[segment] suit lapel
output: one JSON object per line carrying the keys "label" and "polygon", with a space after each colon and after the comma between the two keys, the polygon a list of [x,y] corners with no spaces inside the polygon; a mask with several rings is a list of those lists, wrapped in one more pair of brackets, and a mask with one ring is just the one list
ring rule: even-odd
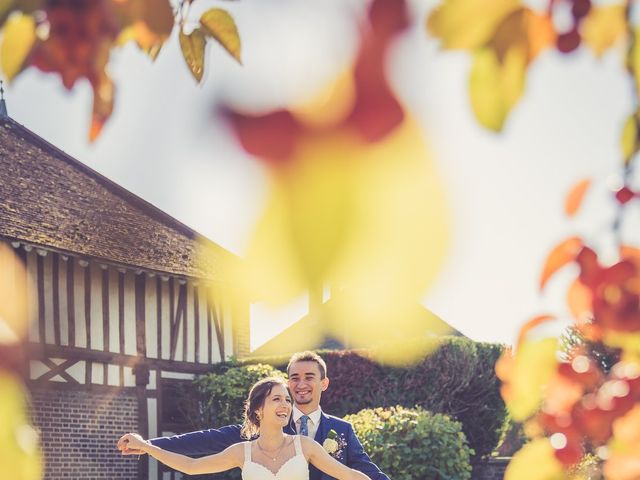
{"label": "suit lapel", "polygon": [[320,422],[316,433],[314,439],[318,443],[322,444],[327,437],[328,433],[330,429],[329,424],[329,419],[322,411],[321,413]]}

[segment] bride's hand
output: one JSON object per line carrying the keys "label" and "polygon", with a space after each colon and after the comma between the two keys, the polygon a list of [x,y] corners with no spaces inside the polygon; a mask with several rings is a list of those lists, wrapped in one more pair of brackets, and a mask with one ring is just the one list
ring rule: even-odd
{"label": "bride's hand", "polygon": [[133,433],[129,433],[122,436],[117,443],[117,447],[122,453],[124,455],[138,454],[145,453],[145,449],[149,444],[139,434]]}

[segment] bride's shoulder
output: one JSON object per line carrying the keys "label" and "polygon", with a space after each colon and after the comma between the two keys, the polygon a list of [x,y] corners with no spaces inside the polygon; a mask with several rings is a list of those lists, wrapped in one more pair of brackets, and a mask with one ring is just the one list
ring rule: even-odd
{"label": "bride's shoulder", "polygon": [[252,442],[239,442],[228,447],[225,451],[226,452],[235,457],[240,459],[244,457],[244,452],[245,446],[246,444],[250,444]]}
{"label": "bride's shoulder", "polygon": [[307,436],[300,435],[296,435],[291,437],[298,439],[302,448],[305,453],[307,452],[311,452],[316,449],[316,446],[320,446],[316,441],[312,439]]}

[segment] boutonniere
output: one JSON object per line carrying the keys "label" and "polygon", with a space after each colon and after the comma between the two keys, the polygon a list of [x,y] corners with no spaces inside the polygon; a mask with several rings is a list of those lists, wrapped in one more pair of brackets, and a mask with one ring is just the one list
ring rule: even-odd
{"label": "boutonniere", "polygon": [[336,458],[339,457],[343,449],[346,445],[346,441],[340,436],[339,436],[335,430],[331,429],[328,433],[327,436],[322,445],[325,451]]}

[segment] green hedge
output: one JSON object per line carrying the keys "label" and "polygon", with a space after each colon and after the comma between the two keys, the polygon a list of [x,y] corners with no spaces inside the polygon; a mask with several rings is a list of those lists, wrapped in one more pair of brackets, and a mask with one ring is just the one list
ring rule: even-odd
{"label": "green hedge", "polygon": [[468,445],[460,423],[452,420],[446,415],[429,413],[421,408],[409,409],[398,406],[385,409],[366,409],[345,418],[353,424],[356,433],[362,442],[364,448],[381,470],[394,480],[430,479],[435,480],[466,480],[471,478],[471,469],[470,460],[473,452]]}
{"label": "green hedge", "polygon": [[[449,415],[462,423],[462,427],[470,445],[478,457],[489,455],[497,446],[506,424],[506,410],[499,393],[499,382],[494,373],[494,365],[502,351],[502,345],[475,342],[462,337],[445,337],[429,342],[428,349],[433,352],[416,364],[402,368],[378,364],[364,351],[318,351],[326,362],[330,384],[322,399],[322,407],[326,412],[341,417],[367,408],[401,406],[409,408],[419,406],[428,411]],[[268,364],[285,372],[289,356],[258,358],[229,362],[213,366],[217,376],[241,365]],[[224,419],[236,418],[231,415],[223,416],[218,414],[218,420],[207,421],[193,428],[227,425]],[[248,378],[243,388],[246,395],[253,379]],[[221,396],[233,407],[238,408],[239,403],[230,401]],[[224,386],[220,383],[219,394],[224,395]],[[216,381],[210,384],[215,388]]]}

